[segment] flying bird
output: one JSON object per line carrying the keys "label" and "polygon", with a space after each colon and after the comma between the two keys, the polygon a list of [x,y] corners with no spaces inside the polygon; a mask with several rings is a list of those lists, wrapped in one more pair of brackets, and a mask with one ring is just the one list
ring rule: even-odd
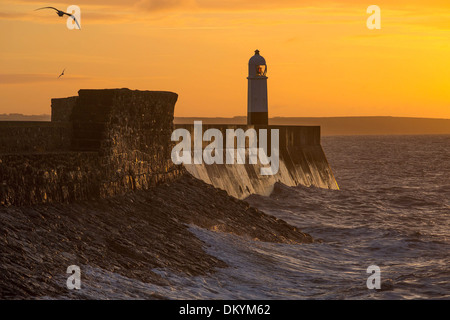
{"label": "flying bird", "polygon": [[58,79],[62,76],[64,75],[65,68],[60,75],[59,74]]}
{"label": "flying bird", "polygon": [[65,12],[56,8],[52,7],[43,7],[41,8],[35,9],[35,11],[45,9],[51,9],[55,10],[57,14],[60,17],[64,17],[62,16],[66,15],[70,17],[73,18],[79,29],[81,29],[81,28],[76,18],[71,14]]}

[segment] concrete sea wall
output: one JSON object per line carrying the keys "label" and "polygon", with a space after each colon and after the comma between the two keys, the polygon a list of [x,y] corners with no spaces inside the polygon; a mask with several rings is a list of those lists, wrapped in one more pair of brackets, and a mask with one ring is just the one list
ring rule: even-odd
{"label": "concrete sea wall", "polygon": [[[267,133],[272,129],[279,129],[279,150],[280,156],[278,173],[274,175],[262,176],[260,170],[262,166],[260,163],[256,164],[235,164],[185,164],[186,169],[195,177],[226,191],[234,197],[242,199],[252,194],[269,195],[272,191],[275,183],[280,182],[289,186],[295,186],[299,185],[320,187],[319,188],[339,189],[339,188],[320,143],[320,126],[272,126],[222,125],[202,125],[202,135],[207,130],[213,128],[221,130],[224,140],[221,145],[226,146],[226,129],[241,129],[245,131],[251,127],[259,133],[259,129],[267,129]],[[174,128],[183,128],[189,131],[194,138],[194,124],[177,124]],[[202,150],[211,142],[203,141]],[[192,140],[192,154],[196,148]],[[267,140],[270,141],[270,133]],[[248,147],[248,139],[245,146]],[[237,140],[234,144],[235,148]]]}

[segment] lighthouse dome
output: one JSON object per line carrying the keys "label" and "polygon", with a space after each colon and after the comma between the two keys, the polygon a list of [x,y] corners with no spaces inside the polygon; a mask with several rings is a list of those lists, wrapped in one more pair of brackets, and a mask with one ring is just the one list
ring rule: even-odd
{"label": "lighthouse dome", "polygon": [[255,55],[250,58],[249,63],[251,65],[265,65],[266,63],[265,59],[259,54],[259,50],[255,50]]}

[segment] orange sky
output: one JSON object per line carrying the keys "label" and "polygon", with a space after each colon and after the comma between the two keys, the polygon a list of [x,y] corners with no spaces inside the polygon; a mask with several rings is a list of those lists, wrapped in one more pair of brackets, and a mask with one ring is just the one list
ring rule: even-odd
{"label": "orange sky", "polygon": [[[247,64],[255,49],[259,49],[268,63],[269,116],[394,116],[450,118],[450,2],[446,0],[405,0],[368,2],[359,0],[324,1],[302,0],[238,0],[88,0],[71,2],[20,0],[2,0],[0,7],[0,113],[50,114],[50,98],[76,95],[80,88],[109,88],[126,87],[132,89],[174,91],[180,95],[174,112],[176,116],[229,116],[246,115]],[[51,5],[64,10],[71,4],[80,5],[82,30],[67,30],[65,18],[60,18],[51,10],[32,11],[39,7]],[[381,7],[382,30],[368,30],[366,8],[374,3]],[[55,79],[65,67],[66,71],[62,79]]]}

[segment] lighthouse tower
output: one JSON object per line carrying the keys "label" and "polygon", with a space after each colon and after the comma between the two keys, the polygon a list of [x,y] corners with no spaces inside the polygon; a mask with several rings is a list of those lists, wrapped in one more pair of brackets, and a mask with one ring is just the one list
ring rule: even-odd
{"label": "lighthouse tower", "polygon": [[248,106],[247,125],[268,125],[268,105],[267,82],[267,75],[266,77],[267,67],[265,59],[259,54],[259,50],[256,50],[254,56],[250,58],[249,62],[248,83]]}

